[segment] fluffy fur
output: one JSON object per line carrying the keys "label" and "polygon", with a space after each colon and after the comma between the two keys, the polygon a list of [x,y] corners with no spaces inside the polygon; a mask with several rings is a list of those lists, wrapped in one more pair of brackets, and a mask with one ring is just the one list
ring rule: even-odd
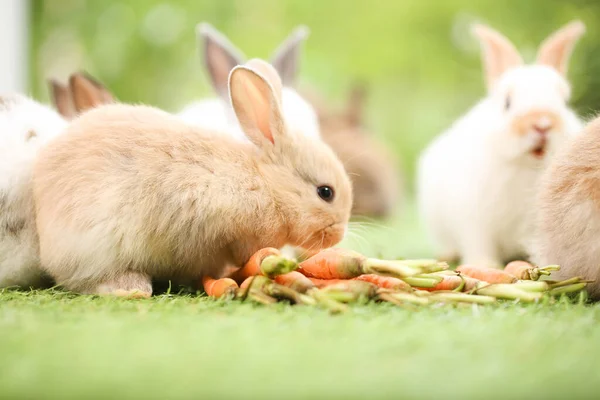
{"label": "fluffy fur", "polygon": [[47,107],[21,95],[0,96],[0,287],[17,286],[44,286],[49,282],[39,267],[38,245],[35,227],[31,180],[34,159],[41,147],[63,130],[67,124],[57,113]]}
{"label": "fluffy fur", "polygon": [[[194,127],[167,113],[146,106],[107,105],[87,112],[73,122],[65,132],[40,153],[34,171],[34,190],[42,265],[58,283],[71,290],[87,293],[148,296],[151,292],[151,279],[199,280],[203,275],[220,276],[227,264],[240,265],[261,247],[289,244],[317,248],[332,246],[342,239],[349,216],[352,201],[350,183],[339,161],[328,147],[307,136],[290,134],[281,111],[281,83],[274,68],[258,59],[234,69],[229,78],[232,103],[239,122],[249,141],[245,142]],[[334,187],[335,197],[330,204],[316,195],[319,184]]]}
{"label": "fluffy fur", "polygon": [[486,80],[489,90],[488,95],[448,130],[438,137],[423,153],[419,162],[419,205],[425,222],[436,243],[441,256],[448,258],[461,257],[464,263],[497,266],[511,258],[523,256],[533,231],[532,207],[540,177],[552,156],[568,138],[581,130],[581,123],[567,105],[570,89],[565,77],[567,61],[576,42],[585,29],[581,22],[573,22],[555,33],[541,45],[536,64],[524,66],[521,57],[512,44],[500,34],[485,26],[476,25],[472,31],[482,44]]}
{"label": "fluffy fur", "polygon": [[537,227],[533,250],[533,260],[541,265],[558,264],[562,269],[556,273],[556,279],[563,279],[578,276],[595,281],[588,285],[588,291],[593,299],[600,300],[600,244],[598,240],[600,236],[600,165],[598,161],[600,153],[600,119],[596,119],[587,126],[583,134],[575,138],[570,144],[553,162],[543,177],[537,210]]}

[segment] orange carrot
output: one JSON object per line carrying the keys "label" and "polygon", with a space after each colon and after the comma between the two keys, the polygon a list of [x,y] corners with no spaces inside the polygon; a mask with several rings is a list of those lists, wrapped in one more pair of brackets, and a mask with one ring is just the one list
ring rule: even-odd
{"label": "orange carrot", "polygon": [[206,276],[205,275],[202,279],[203,286],[205,291],[208,296],[215,297],[221,297],[226,294],[231,292],[238,287],[237,283],[233,279],[227,278],[216,279]]}
{"label": "orange carrot", "polygon": [[297,268],[297,263],[294,261],[282,256],[279,250],[274,248],[263,248],[254,253],[244,266],[231,274],[230,277],[239,283],[243,282],[247,277],[258,275],[264,275],[270,277],[289,272]]}
{"label": "orange carrot", "polygon": [[411,276],[427,272],[432,272],[444,269],[448,265],[432,260],[412,260],[390,261],[368,258],[354,251],[338,248],[330,248],[320,252],[312,257],[304,261],[300,264],[299,271],[309,277],[321,279],[350,279],[365,274],[370,274],[374,273],[391,276],[402,277]]}
{"label": "orange carrot", "polygon": [[392,277],[382,276],[374,274],[364,274],[352,279],[364,281],[374,284],[380,288],[395,290],[410,290],[411,286],[405,282],[400,279]]}
{"label": "orange carrot", "polygon": [[525,261],[513,261],[506,266],[504,270],[505,272],[515,276],[517,279],[524,280],[538,280],[541,275],[550,275],[550,272],[553,271],[559,270],[559,266],[553,265],[549,266],[540,268],[541,267],[536,267],[529,263]]}
{"label": "orange carrot", "polygon": [[516,277],[502,270],[488,267],[483,267],[472,265],[463,265],[456,268],[456,271],[461,273],[463,275],[486,282],[496,284],[505,283],[509,284],[517,281]]}
{"label": "orange carrot", "polygon": [[257,275],[260,275],[261,273],[260,267],[263,260],[267,257],[273,255],[279,255],[281,254],[279,250],[271,247],[267,247],[259,250],[253,254],[243,267],[233,273],[230,277],[238,283],[242,283],[246,278]]}
{"label": "orange carrot", "polygon": [[467,276],[453,275],[441,275],[443,280],[434,286],[430,288],[423,287],[419,287],[419,289],[424,290],[431,292],[438,291],[454,290],[461,291],[470,291],[475,288],[481,281]]}
{"label": "orange carrot", "polygon": [[299,272],[293,271],[286,274],[278,275],[274,277],[275,282],[279,284],[290,288],[295,290],[300,293],[305,293],[309,290],[315,287],[314,283],[308,278]]}
{"label": "orange carrot", "polygon": [[311,277],[307,278],[311,281],[314,286],[318,288],[322,288],[337,284],[343,283],[348,281],[345,279],[327,279],[309,278]]}

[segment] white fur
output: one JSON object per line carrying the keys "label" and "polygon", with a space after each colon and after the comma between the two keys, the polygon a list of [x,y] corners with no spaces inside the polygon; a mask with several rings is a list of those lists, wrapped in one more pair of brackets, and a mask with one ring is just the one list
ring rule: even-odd
{"label": "white fur", "polygon": [[[431,144],[424,152],[419,160],[418,187],[419,205],[426,225],[442,255],[461,256],[464,263],[496,266],[508,259],[523,255],[532,229],[531,209],[539,179],[550,158],[568,137],[580,131],[582,124],[574,113],[565,104],[569,90],[568,82],[555,70],[547,66],[531,65],[512,69],[503,74],[493,91]],[[541,159],[535,158],[529,151],[535,146],[538,135],[532,131],[521,137],[512,131],[511,125],[515,118],[540,110],[556,113],[562,122],[562,130],[550,132],[546,155]],[[506,95],[510,93],[510,108],[505,112]],[[545,124],[544,119],[537,124]]]}
{"label": "white fur", "polygon": [[[192,125],[229,134],[237,139],[247,141],[247,137],[242,131],[236,119],[230,104],[225,102],[219,98],[210,98],[195,102],[185,107],[177,116],[186,122]],[[289,126],[294,128],[296,133],[315,138],[320,138],[320,133],[318,119],[316,113],[310,104],[305,100],[292,88],[284,87],[282,94],[282,105],[284,117]]]}
{"label": "white fur", "polygon": [[21,95],[0,96],[2,101],[0,105],[0,287],[15,286],[36,286],[41,283],[43,276],[39,268],[39,262],[37,234],[35,230],[31,182],[33,162],[39,149],[47,142],[62,131],[68,123],[51,109]]}

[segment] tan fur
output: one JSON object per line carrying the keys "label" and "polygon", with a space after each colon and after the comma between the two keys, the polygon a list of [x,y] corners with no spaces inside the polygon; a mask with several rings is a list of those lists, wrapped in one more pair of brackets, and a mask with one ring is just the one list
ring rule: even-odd
{"label": "tan fur", "polygon": [[595,299],[600,299],[600,215],[600,119],[596,119],[586,127],[584,133],[573,139],[569,147],[558,156],[545,174],[538,204],[536,241],[534,247],[535,261],[543,265],[552,264],[559,264],[562,270],[555,275],[558,279],[579,276],[596,281],[589,286],[590,295]]}
{"label": "tan fur", "polygon": [[333,111],[320,96],[313,92],[303,92],[317,110],[322,138],[332,149],[342,162],[352,182],[354,199],[352,213],[356,216],[383,217],[389,216],[401,200],[402,188],[402,176],[396,167],[397,161],[391,153],[380,143],[374,137],[373,132],[368,132],[363,123],[365,88],[361,86],[357,86],[352,89],[347,106],[343,111]]}
{"label": "tan fur", "polygon": [[[88,293],[148,293],[150,278],[198,281],[203,275],[220,276],[227,264],[241,265],[257,250],[265,246],[280,247],[286,244],[316,248],[332,246],[341,240],[348,220],[352,201],[350,185],[341,164],[329,149],[313,139],[288,134],[273,90],[274,85],[250,67],[236,67],[229,78],[233,103],[260,99],[259,107],[269,103],[271,113],[257,112],[255,107],[246,105],[236,108],[237,115],[249,136],[268,135],[267,125],[274,140],[255,140],[256,145],[241,142],[224,135],[204,131],[183,123],[177,118],[154,108],[144,106],[106,105],[90,111],[73,121],[66,132],[40,152],[34,171],[34,189],[42,266],[58,283],[72,290]],[[337,195],[330,204],[317,197],[316,187],[324,184],[331,185]],[[266,125],[262,118],[270,119]]]}
{"label": "tan fur", "polygon": [[532,126],[536,126],[541,119],[548,119],[549,123],[545,126],[550,130],[555,130],[559,131],[562,130],[562,125],[560,117],[555,113],[543,110],[534,110],[519,117],[515,117],[512,123],[511,132],[513,132],[520,136],[524,136],[530,133],[532,129]]}
{"label": "tan fur", "polygon": [[554,33],[543,42],[538,53],[537,60],[538,64],[544,64],[553,67],[563,75],[567,73],[569,59],[572,53],[576,43],[585,32],[585,25],[580,21],[573,21],[568,24]]}

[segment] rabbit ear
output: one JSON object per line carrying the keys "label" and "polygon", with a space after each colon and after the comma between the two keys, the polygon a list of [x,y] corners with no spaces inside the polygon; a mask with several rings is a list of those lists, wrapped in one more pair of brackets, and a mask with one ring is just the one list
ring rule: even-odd
{"label": "rabbit ear", "polygon": [[205,67],[212,85],[215,90],[222,99],[229,103],[228,81],[229,75],[235,66],[243,64],[245,57],[227,38],[208,23],[202,23],[197,26],[197,37],[203,49]]}
{"label": "rabbit ear", "polygon": [[55,107],[61,116],[68,119],[72,119],[76,114],[72,101],[69,89],[67,86],[62,84],[55,80],[49,80],[48,82],[50,89],[52,100]]}
{"label": "rabbit ear", "polygon": [[114,102],[114,98],[110,92],[100,83],[90,76],[82,72],[73,74],[69,77],[69,85],[74,106],[76,112],[79,113],[98,106],[100,105]]}
{"label": "rabbit ear", "polygon": [[244,65],[235,67],[231,72],[229,80],[231,103],[242,129],[250,140],[258,146],[264,148],[268,143],[275,144],[278,136],[283,130],[284,126],[281,109],[281,99],[282,83],[275,69],[263,60],[253,59]]}
{"label": "rabbit ear", "polygon": [[354,126],[359,126],[362,124],[367,93],[367,89],[365,84],[361,82],[362,83],[356,83],[352,86],[349,97],[349,100],[346,112],[346,119]]}
{"label": "rabbit ear", "polygon": [[482,56],[488,89],[491,90],[500,76],[506,71],[512,68],[522,65],[523,61],[521,56],[511,42],[503,35],[489,27],[481,24],[474,24],[471,29],[472,33],[480,42],[482,49]]}
{"label": "rabbit ear", "polygon": [[573,21],[554,33],[545,40],[540,47],[537,57],[537,63],[547,65],[554,68],[563,75],[566,75],[569,60],[576,43],[585,32],[585,25],[580,21]]}
{"label": "rabbit ear", "polygon": [[295,82],[298,73],[301,53],[302,45],[310,32],[306,26],[301,25],[295,28],[292,32],[277,49],[271,59],[271,63],[276,70],[280,75],[283,85],[288,86],[293,86]]}

